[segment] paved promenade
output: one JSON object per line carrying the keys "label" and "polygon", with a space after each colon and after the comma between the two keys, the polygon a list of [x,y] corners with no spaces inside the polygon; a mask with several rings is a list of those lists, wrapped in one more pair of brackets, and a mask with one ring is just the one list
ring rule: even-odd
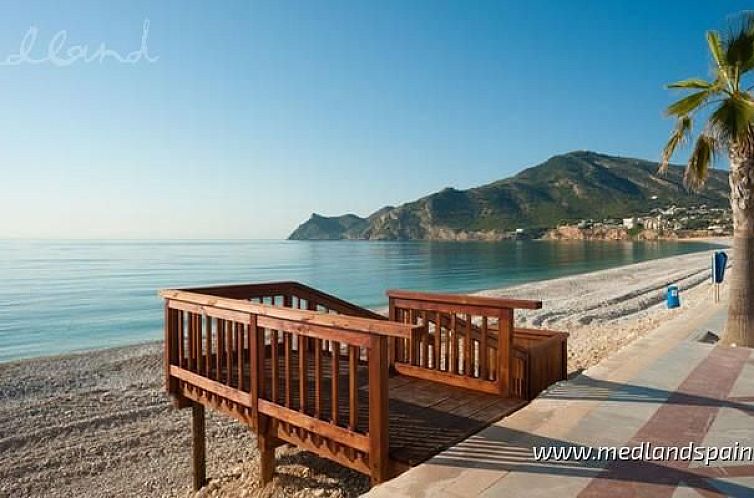
{"label": "paved promenade", "polygon": [[734,455],[725,446],[754,446],[754,358],[750,349],[728,348],[701,343],[695,340],[706,331],[721,332],[724,315],[723,306],[711,306],[665,324],[608,359],[568,381],[555,386],[527,407],[395,479],[373,489],[366,495],[372,498],[545,496],[550,498],[611,496],[630,497],[754,496],[754,462],[745,455],[731,461],[698,462],[675,459],[670,461],[601,459],[554,461],[535,461],[532,447],[553,447],[594,448],[612,446],[684,447],[692,443],[705,451],[720,451],[723,456]]}

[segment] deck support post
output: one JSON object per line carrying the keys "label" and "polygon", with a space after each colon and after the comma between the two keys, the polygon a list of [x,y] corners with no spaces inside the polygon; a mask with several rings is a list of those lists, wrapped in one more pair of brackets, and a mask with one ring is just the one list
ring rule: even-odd
{"label": "deck support post", "polygon": [[273,480],[275,468],[275,445],[272,440],[274,439],[267,435],[258,432],[257,439],[258,448],[260,455],[260,485],[263,487]]}
{"label": "deck support post", "polygon": [[372,485],[376,485],[388,479],[389,448],[388,433],[388,356],[387,337],[374,335],[370,339],[371,343],[368,355],[369,399],[369,460],[370,474]]}
{"label": "deck support post", "polygon": [[202,404],[194,402],[192,405],[192,462],[193,484],[193,488],[196,492],[206,484],[206,451],[205,428],[205,409]]}

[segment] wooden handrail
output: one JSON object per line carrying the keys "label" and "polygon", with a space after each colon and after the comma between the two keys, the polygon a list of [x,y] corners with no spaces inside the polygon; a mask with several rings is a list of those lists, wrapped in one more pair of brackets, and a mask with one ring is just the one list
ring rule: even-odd
{"label": "wooden handrail", "polygon": [[237,299],[221,297],[182,290],[160,290],[159,295],[166,299],[233,311],[237,311],[270,317],[301,322],[328,327],[334,327],[358,332],[404,338],[408,338],[415,327],[405,324],[397,323],[386,320],[378,320],[347,315],[338,315],[319,313],[312,311],[281,307],[244,301]]}
{"label": "wooden handrail", "polygon": [[340,313],[380,320],[387,320],[386,316],[354,304],[322,291],[296,281],[280,281],[249,284],[231,284],[192,288],[180,289],[179,290],[201,294],[206,294],[221,297],[240,299],[247,299],[277,295],[297,296]]}
{"label": "wooden handrail", "polygon": [[298,282],[292,282],[291,287],[294,293],[306,295],[305,299],[311,299],[322,305],[340,313],[348,314],[351,316],[357,316],[379,320],[387,320],[387,317],[371,310],[361,307],[330,294],[319,290]]}
{"label": "wooden handrail", "polygon": [[386,291],[387,297],[392,298],[440,303],[504,308],[521,309],[541,309],[543,303],[538,300],[529,300],[458,294],[447,294],[420,292],[393,289]]}
{"label": "wooden handrail", "polygon": [[261,295],[265,295],[285,293],[298,284],[296,281],[281,281],[277,282],[268,282],[248,284],[223,284],[201,287],[196,287],[180,289],[186,291],[223,297],[244,298],[256,297]]}

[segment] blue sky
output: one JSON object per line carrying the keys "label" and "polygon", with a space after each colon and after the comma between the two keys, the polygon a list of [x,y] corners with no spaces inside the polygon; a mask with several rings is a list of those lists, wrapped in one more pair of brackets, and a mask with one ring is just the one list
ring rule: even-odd
{"label": "blue sky", "polygon": [[48,63],[0,66],[1,237],[144,238],[200,237],[282,238],[313,212],[331,215],[349,212],[366,215],[382,206],[409,201],[447,186],[466,188],[502,178],[557,154],[578,149],[656,159],[672,124],[661,113],[674,96],[662,88],[665,82],[708,74],[704,30],[724,27],[729,16],[748,7],[745,2],[553,1],[545,2],[422,2],[418,1],[248,2],[4,2],[0,8],[0,60],[18,52],[22,39],[32,25],[39,32],[32,54],[42,59],[53,36],[65,29],[66,45],[106,46],[124,55],[139,48],[144,20],[149,19],[148,51],[159,60],[128,65],[109,59],[60,67]]}

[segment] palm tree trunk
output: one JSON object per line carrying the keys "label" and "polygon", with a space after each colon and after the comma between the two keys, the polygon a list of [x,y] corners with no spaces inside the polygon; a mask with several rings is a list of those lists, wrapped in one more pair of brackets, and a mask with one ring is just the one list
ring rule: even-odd
{"label": "palm tree trunk", "polygon": [[754,347],[754,145],[754,140],[750,137],[741,144],[732,146],[729,153],[730,167],[731,206],[734,226],[733,249],[733,263],[730,279],[730,291],[728,313],[725,332],[722,340],[724,344],[750,347]]}

